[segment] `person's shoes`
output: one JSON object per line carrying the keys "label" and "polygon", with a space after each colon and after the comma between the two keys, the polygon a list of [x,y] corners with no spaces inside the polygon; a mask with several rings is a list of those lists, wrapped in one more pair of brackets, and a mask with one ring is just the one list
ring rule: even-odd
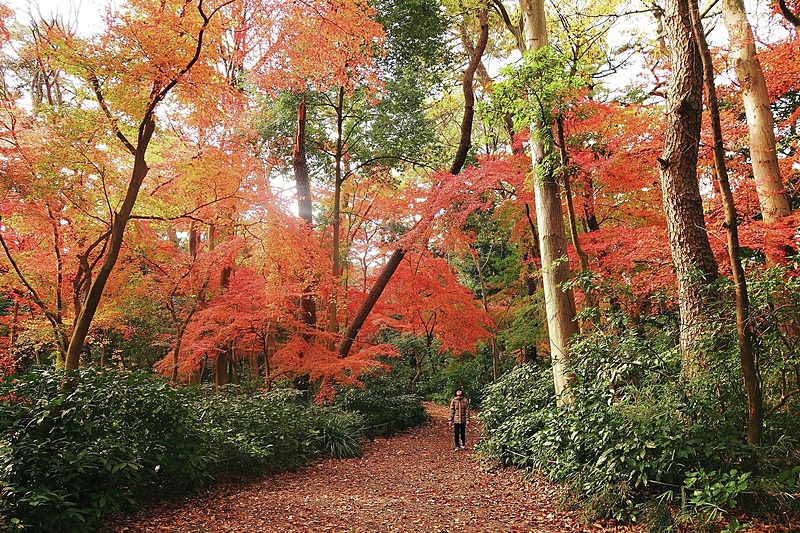
{"label": "person's shoes", "polygon": [[454,451],[457,452],[460,450],[460,447],[455,447]]}

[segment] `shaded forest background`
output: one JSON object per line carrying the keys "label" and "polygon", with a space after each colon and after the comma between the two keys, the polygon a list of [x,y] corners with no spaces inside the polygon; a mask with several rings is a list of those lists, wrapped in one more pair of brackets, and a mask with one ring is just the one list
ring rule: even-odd
{"label": "shaded forest background", "polygon": [[323,454],[353,456],[362,437],[388,434],[425,420],[421,399],[447,400],[455,387],[463,387],[484,419],[486,457],[540,472],[569,486],[588,517],[647,520],[653,530],[740,528],[736,507],[787,521],[800,485],[800,377],[798,257],[800,226],[798,4],[673,0],[647,5],[623,1],[537,2],[406,0],[212,0],[131,0],[104,12],[105,29],[86,35],[74,13],[51,17],[0,7],[0,98],[0,364],[2,368],[0,506],[12,529],[93,528],[104,515],[132,508],[146,492],[179,493],[227,472],[274,471]]}

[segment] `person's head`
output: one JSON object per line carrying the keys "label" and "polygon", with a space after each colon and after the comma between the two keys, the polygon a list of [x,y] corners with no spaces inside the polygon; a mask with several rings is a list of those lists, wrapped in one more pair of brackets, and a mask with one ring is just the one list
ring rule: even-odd
{"label": "person's head", "polygon": [[459,388],[457,390],[456,388],[455,395],[457,397],[462,397],[464,393],[463,390],[464,389]]}

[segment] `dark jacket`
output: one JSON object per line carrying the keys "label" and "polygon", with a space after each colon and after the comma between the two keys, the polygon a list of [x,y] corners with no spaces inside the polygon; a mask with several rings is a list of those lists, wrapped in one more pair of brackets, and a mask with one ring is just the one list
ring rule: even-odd
{"label": "dark jacket", "polygon": [[450,407],[450,422],[461,424],[468,423],[470,414],[469,405],[469,400],[462,396],[463,397],[456,397],[451,400]]}

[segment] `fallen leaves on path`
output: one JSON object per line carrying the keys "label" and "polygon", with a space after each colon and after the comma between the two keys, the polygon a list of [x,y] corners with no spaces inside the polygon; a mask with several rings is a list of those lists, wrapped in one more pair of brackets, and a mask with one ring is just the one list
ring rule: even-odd
{"label": "fallen leaves on path", "polygon": [[[635,531],[631,526],[581,525],[575,515],[557,510],[559,488],[543,482],[526,480],[518,469],[492,469],[476,459],[471,449],[453,452],[452,430],[447,426],[447,409],[430,403],[431,422],[393,437],[365,443],[363,457],[345,460],[326,459],[297,470],[263,478],[255,482],[220,484],[177,503],[167,503],[146,509],[135,516],[118,520],[107,528],[113,532],[334,532],[338,533],[417,532],[433,533],[480,532],[600,532],[611,533]],[[467,428],[467,444],[472,447],[479,435],[479,429],[473,425]]]}

